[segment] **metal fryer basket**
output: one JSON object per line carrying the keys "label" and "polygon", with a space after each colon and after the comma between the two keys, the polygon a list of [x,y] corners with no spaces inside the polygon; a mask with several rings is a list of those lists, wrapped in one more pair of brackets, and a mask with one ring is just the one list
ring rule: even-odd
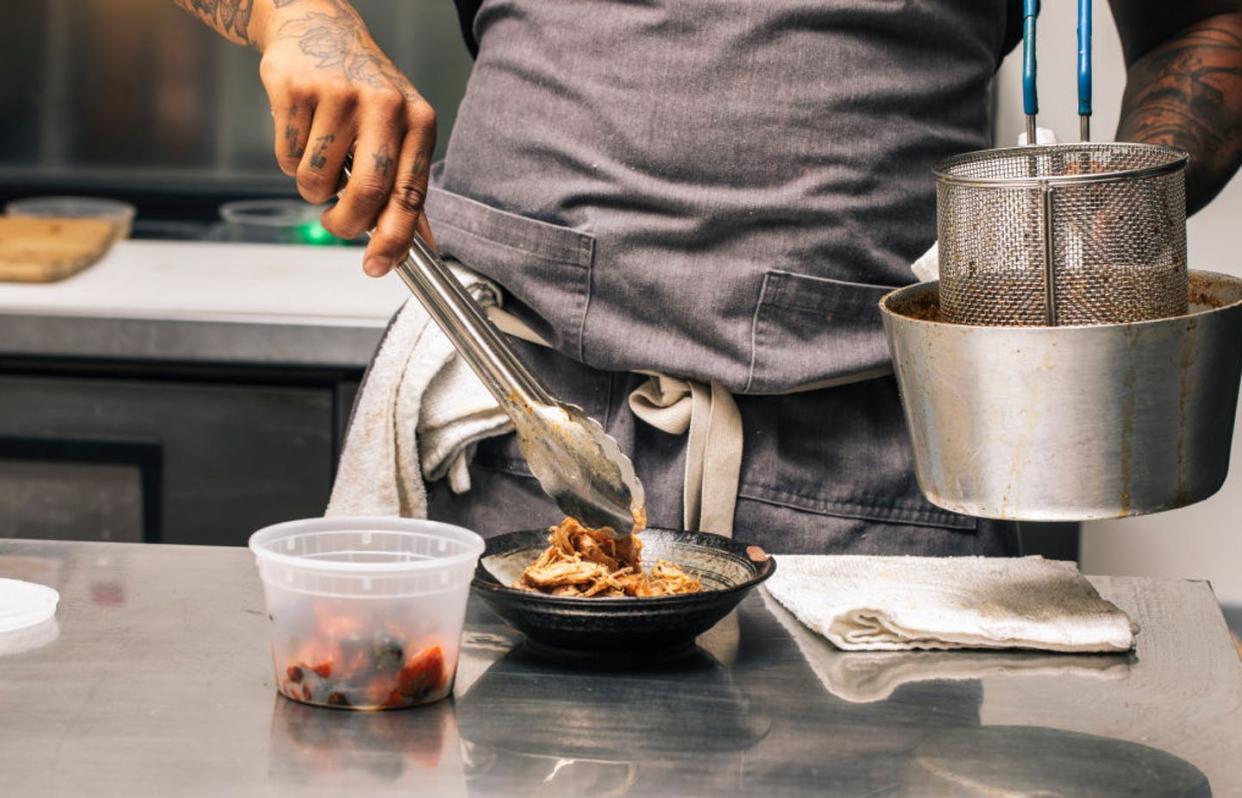
{"label": "metal fryer basket", "polygon": [[1026,326],[1118,323],[1167,317],[1187,313],[1187,286],[1184,171],[1188,159],[1185,153],[1162,146],[1128,143],[1080,143],[985,150],[951,157],[936,164],[941,314],[945,321],[982,326]]}

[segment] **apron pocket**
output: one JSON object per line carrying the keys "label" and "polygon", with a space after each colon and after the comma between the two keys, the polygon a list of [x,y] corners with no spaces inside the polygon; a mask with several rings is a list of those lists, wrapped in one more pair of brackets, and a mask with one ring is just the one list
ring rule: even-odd
{"label": "apron pocket", "polygon": [[770,394],[814,387],[828,387],[881,376],[892,371],[878,305],[881,297],[894,289],[888,286],[856,283],[777,270],[765,272],[752,327],[752,363],[745,393]]}
{"label": "apron pocket", "polygon": [[440,252],[496,282],[521,305],[506,304],[506,309],[526,322],[562,352],[582,360],[583,327],[589,300],[595,239],[587,233],[511,213],[435,186],[429,188],[426,209]]}

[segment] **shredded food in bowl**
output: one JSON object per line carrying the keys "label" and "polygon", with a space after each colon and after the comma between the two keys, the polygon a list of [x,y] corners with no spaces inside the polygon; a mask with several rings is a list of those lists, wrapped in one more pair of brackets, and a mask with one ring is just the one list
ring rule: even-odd
{"label": "shredded food in bowl", "polygon": [[642,544],[635,534],[617,541],[602,531],[585,527],[573,518],[567,518],[557,526],[549,529],[549,546],[524,572],[514,587],[559,596],[582,597],[650,597],[699,592],[703,589],[700,580],[685,573],[680,567],[663,560],[657,561],[646,574],[640,563]]}

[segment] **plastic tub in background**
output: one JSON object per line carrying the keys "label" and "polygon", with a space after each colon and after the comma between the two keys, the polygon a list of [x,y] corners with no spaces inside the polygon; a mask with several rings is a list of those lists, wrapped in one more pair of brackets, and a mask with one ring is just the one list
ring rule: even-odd
{"label": "plastic tub in background", "polygon": [[234,242],[327,245],[336,245],[342,242],[323,228],[319,218],[328,206],[324,205],[314,205],[295,199],[234,200],[220,206],[219,213],[224,223],[223,239]]}
{"label": "plastic tub in background", "polygon": [[480,536],[463,528],[425,520],[374,517],[333,518],[290,521],[261,529],[249,541],[260,572],[273,633],[273,653],[277,690],[287,697],[307,704],[359,709],[388,709],[429,703],[447,696],[452,691],[470,582],[484,543]]}
{"label": "plastic tub in background", "polygon": [[6,204],[5,211],[9,216],[100,219],[111,221],[114,226],[113,241],[125,239],[130,235],[136,207],[123,201],[94,197],[60,196],[44,196],[19,199]]}

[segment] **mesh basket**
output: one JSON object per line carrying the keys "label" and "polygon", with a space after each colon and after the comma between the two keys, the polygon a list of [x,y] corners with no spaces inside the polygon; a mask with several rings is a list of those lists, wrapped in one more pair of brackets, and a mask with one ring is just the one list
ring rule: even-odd
{"label": "mesh basket", "polygon": [[941,315],[946,321],[983,326],[1022,326],[1117,323],[1174,316],[1187,312],[1187,288],[1184,173],[1188,156],[1172,148],[1130,143],[1080,143],[978,151],[946,159],[936,165]]}

